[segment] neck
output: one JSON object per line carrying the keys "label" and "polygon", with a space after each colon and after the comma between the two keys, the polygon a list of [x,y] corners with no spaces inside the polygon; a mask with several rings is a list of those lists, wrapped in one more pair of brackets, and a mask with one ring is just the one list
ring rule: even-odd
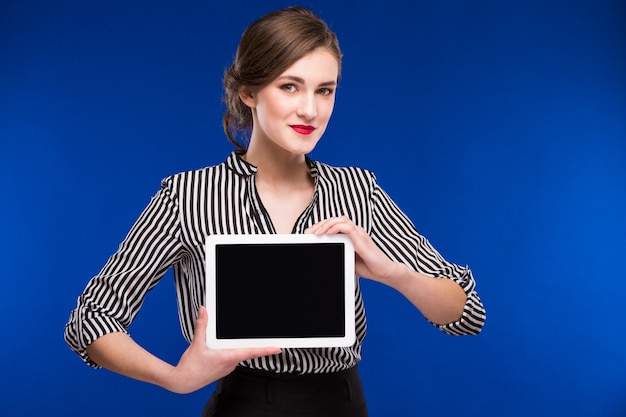
{"label": "neck", "polygon": [[310,181],[310,176],[309,169],[307,165],[305,155],[299,155],[290,153],[283,150],[275,149],[269,149],[266,147],[257,147],[251,142],[244,156],[244,160],[257,167],[257,180],[261,179],[263,182],[284,183],[297,183],[303,181]]}

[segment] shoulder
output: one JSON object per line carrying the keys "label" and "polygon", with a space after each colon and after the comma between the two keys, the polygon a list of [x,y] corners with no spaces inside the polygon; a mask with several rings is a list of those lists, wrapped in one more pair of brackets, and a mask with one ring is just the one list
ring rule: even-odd
{"label": "shoulder", "polygon": [[205,187],[210,183],[211,179],[227,171],[226,162],[220,164],[197,169],[179,172],[166,177],[161,180],[161,185],[163,189],[167,189],[174,193],[178,194],[201,187]]}

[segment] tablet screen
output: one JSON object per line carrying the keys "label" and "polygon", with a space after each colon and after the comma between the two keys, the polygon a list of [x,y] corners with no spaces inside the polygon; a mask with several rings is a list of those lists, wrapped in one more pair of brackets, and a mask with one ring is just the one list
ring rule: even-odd
{"label": "tablet screen", "polygon": [[255,238],[262,241],[237,242],[237,238],[228,238],[226,242],[214,242],[215,238],[207,246],[207,303],[209,314],[209,330],[206,340],[215,347],[273,346],[286,347],[346,346],[354,342],[354,257],[351,243],[347,249],[346,238],[320,239],[285,237]]}
{"label": "tablet screen", "polygon": [[340,337],[345,335],[344,306],[343,245],[338,243],[309,244],[272,244],[216,245],[216,273],[218,278],[216,284],[216,313],[217,339],[249,338]]}

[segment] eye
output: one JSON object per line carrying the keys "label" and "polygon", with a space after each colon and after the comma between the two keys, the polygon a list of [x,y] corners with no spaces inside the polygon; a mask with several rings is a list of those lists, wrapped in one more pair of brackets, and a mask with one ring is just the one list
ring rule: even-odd
{"label": "eye", "polygon": [[297,90],[296,86],[293,84],[285,84],[280,86],[280,88],[285,91],[291,93],[296,92]]}
{"label": "eye", "polygon": [[333,94],[334,90],[330,88],[320,88],[318,91],[318,93],[324,96],[327,96]]}

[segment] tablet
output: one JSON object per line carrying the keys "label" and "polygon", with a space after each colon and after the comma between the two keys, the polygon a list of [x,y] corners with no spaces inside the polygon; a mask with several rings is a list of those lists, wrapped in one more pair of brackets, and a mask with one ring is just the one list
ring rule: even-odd
{"label": "tablet", "polygon": [[302,348],[352,346],[355,341],[355,295],[354,250],[352,243],[346,235],[319,236],[307,234],[267,234],[263,235],[211,235],[206,238],[206,306],[208,314],[207,346],[214,349],[225,348],[257,347]]}

